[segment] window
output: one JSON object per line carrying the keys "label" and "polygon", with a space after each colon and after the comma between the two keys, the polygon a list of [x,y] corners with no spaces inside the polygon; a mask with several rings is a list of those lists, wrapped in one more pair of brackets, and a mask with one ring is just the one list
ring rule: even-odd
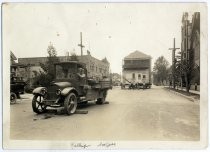
{"label": "window", "polygon": [[183,58],[186,59],[186,53],[184,51],[183,56]]}
{"label": "window", "polygon": [[133,79],[135,79],[135,73],[133,73],[132,76]]}
{"label": "window", "polygon": [[138,74],[138,80],[141,80],[141,74]]}
{"label": "window", "polygon": [[143,78],[146,78],[146,75],[143,75]]}

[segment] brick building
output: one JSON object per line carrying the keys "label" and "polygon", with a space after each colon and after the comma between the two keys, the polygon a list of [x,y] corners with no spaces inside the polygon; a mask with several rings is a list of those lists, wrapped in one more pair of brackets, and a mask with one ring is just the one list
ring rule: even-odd
{"label": "brick building", "polygon": [[[93,57],[89,54],[90,55],[77,56],[78,61],[86,64],[86,66],[88,73],[88,77],[99,78],[103,77],[104,76],[109,76],[109,67],[110,65],[107,59],[105,58],[101,60],[97,59]],[[30,66],[30,70],[27,71],[29,72],[24,75],[31,81],[32,81],[42,69],[40,65],[40,63],[44,63],[43,64],[47,62],[47,57],[33,57],[29,58],[18,58],[18,63],[26,65],[28,65],[29,68]],[[73,57],[69,56],[58,56],[59,61],[62,62],[71,61]]]}
{"label": "brick building", "polygon": [[127,56],[124,58],[123,62],[122,73],[123,79],[123,83],[126,83],[126,81],[132,82],[141,83],[144,81],[147,83],[151,82],[151,56],[145,54],[139,51],[134,51],[136,52],[131,53]]}

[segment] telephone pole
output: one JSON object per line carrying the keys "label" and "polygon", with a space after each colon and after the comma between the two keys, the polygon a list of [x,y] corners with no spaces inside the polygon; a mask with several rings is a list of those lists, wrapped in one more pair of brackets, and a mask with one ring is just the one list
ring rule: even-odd
{"label": "telephone pole", "polygon": [[83,56],[83,47],[85,47],[82,43],[82,32],[80,32],[80,44],[77,45],[81,48],[81,56]]}
{"label": "telephone pole", "polygon": [[175,37],[174,39],[174,45],[173,43],[174,47],[173,48],[169,48],[169,50],[172,50],[172,81],[173,87],[175,90],[175,52],[177,49],[181,49],[180,48],[176,48],[175,45]]}

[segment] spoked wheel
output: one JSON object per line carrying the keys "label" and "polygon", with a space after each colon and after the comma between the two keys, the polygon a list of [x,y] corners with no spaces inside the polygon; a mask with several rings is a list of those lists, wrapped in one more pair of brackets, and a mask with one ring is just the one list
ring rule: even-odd
{"label": "spoked wheel", "polygon": [[46,107],[47,107],[43,102],[44,99],[43,96],[39,95],[35,95],[33,98],[32,103],[32,107],[34,112],[38,114],[44,113],[46,111]]}
{"label": "spoked wheel", "polygon": [[71,93],[65,98],[64,105],[64,111],[69,115],[74,114],[77,108],[77,95],[76,97],[75,93],[71,92],[73,93]]}
{"label": "spoked wheel", "polygon": [[11,92],[10,95],[10,104],[15,104],[17,99],[17,97],[15,93]]}
{"label": "spoked wheel", "polygon": [[96,104],[104,104],[106,98],[107,92],[107,90],[104,90],[102,94],[103,94],[102,97],[97,99]]}

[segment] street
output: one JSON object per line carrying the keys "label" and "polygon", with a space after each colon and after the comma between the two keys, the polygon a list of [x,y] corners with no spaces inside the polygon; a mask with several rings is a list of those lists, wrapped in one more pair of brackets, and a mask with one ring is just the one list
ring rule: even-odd
{"label": "street", "polygon": [[117,87],[114,88],[108,92],[107,100],[110,104],[97,105],[93,102],[90,102],[86,105],[80,106],[79,110],[88,110],[88,114],[76,114],[69,116],[62,114],[57,114],[54,112],[49,112],[44,114],[38,115],[33,112],[31,104],[32,94],[23,94],[21,101],[19,99],[16,104],[10,105],[10,129],[10,139],[27,140],[147,140],[184,141],[199,140],[200,136],[199,117],[200,117],[199,102],[192,102],[185,98],[172,93],[162,87],[152,86],[152,89],[140,90],[122,90]]}

